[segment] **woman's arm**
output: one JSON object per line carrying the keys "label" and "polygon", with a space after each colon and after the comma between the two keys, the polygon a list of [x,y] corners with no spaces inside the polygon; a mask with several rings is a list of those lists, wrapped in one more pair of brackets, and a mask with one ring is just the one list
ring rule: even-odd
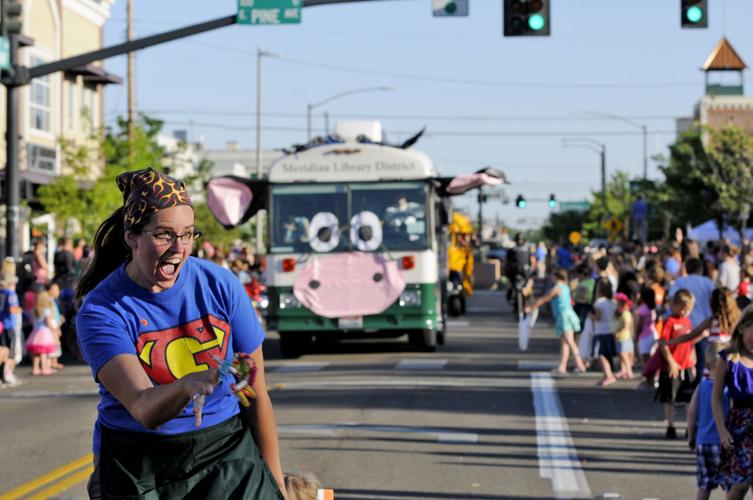
{"label": "woman's arm", "polygon": [[679,343],[695,340],[698,341],[703,337],[705,331],[709,329],[711,324],[712,318],[708,318],[703,321],[689,333],[679,336],[667,341],[667,345],[675,345]]}
{"label": "woman's arm", "polygon": [[284,484],[280,459],[277,429],[271,401],[268,394],[265,378],[263,352],[260,346],[251,356],[255,362],[257,370],[253,388],[256,394],[256,398],[250,400],[251,406],[247,408],[242,408],[242,412],[249,423],[252,434],[265,461],[283,494],[287,497]]}
{"label": "woman's arm", "polygon": [[208,395],[212,393],[215,385],[219,382],[219,374],[216,368],[190,374],[169,384],[154,386],[143,369],[137,357],[132,354],[120,354],[115,356],[102,366],[97,375],[99,380],[126,408],[133,417],[146,428],[154,430],[166,422],[178,416],[189,403],[195,395]]}
{"label": "woman's arm", "polygon": [[697,403],[700,386],[699,384],[694,391],[691,400],[688,405],[687,412],[687,419],[688,441],[689,446],[691,449],[695,449],[697,429],[696,423],[697,421]]}
{"label": "woman's arm", "polygon": [[730,449],[734,446],[734,441],[725,424],[724,407],[724,391],[728,369],[726,360],[719,360],[716,367],[714,378],[714,385],[712,395],[712,411],[715,423],[720,439],[720,444],[725,448]]}

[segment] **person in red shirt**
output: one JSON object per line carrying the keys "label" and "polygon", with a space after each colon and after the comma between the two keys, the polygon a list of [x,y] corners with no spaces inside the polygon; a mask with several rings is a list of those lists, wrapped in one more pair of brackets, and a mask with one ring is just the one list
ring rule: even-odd
{"label": "person in red shirt", "polygon": [[[659,383],[656,393],[655,399],[664,405],[664,411],[668,426],[666,432],[666,439],[675,439],[677,435],[674,425],[674,405],[682,382],[688,383],[694,379],[693,369],[695,365],[694,352],[694,346],[692,342],[684,342],[674,345],[660,344],[661,354]],[[681,288],[673,297],[671,303],[671,315],[666,321],[662,329],[661,340],[668,341],[691,332],[692,324],[688,317],[693,308],[695,300],[693,294],[687,290]]]}

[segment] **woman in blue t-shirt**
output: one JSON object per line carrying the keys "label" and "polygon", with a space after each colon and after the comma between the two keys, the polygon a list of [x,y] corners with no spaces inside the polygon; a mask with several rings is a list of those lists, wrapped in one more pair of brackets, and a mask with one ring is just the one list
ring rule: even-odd
{"label": "woman in blue t-shirt", "polygon": [[[194,240],[201,236],[194,224],[194,212],[184,183],[149,168],[120,175],[116,180],[125,204],[102,223],[95,236],[93,257],[78,283],[77,297],[87,297],[77,315],[77,330],[82,352],[99,386],[101,395],[94,435],[95,470],[88,486],[91,498],[125,496],[173,498],[282,498],[284,489],[277,436],[271,402],[266,389],[261,346],[264,336],[248,297],[232,273],[209,262],[190,257]],[[236,352],[249,352],[259,370],[252,386],[257,396],[242,412],[230,386],[235,381],[231,374],[218,371],[216,359],[230,360]]]}

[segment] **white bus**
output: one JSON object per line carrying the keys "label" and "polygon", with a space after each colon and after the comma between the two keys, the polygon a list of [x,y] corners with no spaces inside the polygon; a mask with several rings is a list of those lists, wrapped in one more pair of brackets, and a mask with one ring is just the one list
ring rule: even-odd
{"label": "white bus", "polygon": [[[283,356],[295,356],[304,352],[315,342],[347,337],[395,337],[407,334],[410,343],[419,349],[431,351],[444,342],[447,269],[446,249],[449,212],[448,192],[449,178],[440,178],[430,158],[422,152],[381,144],[379,126],[371,125],[377,136],[355,139],[364,124],[353,130],[338,125],[338,134],[345,142],[320,145],[281,157],[271,165],[267,181],[246,181],[245,185],[259,201],[262,190],[266,187],[266,202],[261,202],[269,213],[268,251],[265,276],[269,300],[267,315],[268,326],[279,333]],[[233,190],[242,179],[223,177],[209,181],[209,200],[213,213],[227,227],[250,217],[249,198]],[[467,175],[475,184],[463,183],[458,193],[484,183],[500,183],[502,175]]]}

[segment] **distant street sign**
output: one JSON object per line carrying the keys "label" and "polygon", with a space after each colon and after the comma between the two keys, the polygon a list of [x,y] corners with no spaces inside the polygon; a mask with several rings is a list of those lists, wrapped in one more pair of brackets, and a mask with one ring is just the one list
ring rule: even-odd
{"label": "distant street sign", "polygon": [[0,69],[11,70],[10,53],[10,40],[6,37],[0,37]]}
{"label": "distant street sign", "polygon": [[618,218],[612,217],[604,222],[603,227],[608,230],[612,233],[618,234],[624,227],[623,223]]}
{"label": "distant street sign", "polygon": [[454,16],[469,16],[469,0],[432,0],[433,16],[437,17]]}
{"label": "distant street sign", "polygon": [[560,211],[587,211],[590,207],[590,202],[583,200],[585,201],[560,201],[559,204]]}
{"label": "distant street sign", "polygon": [[301,20],[301,16],[302,0],[238,0],[237,24],[262,25],[295,24],[300,24]]}
{"label": "distant street sign", "polygon": [[574,245],[578,245],[582,239],[582,237],[581,233],[577,231],[574,231],[569,234],[569,241]]}

